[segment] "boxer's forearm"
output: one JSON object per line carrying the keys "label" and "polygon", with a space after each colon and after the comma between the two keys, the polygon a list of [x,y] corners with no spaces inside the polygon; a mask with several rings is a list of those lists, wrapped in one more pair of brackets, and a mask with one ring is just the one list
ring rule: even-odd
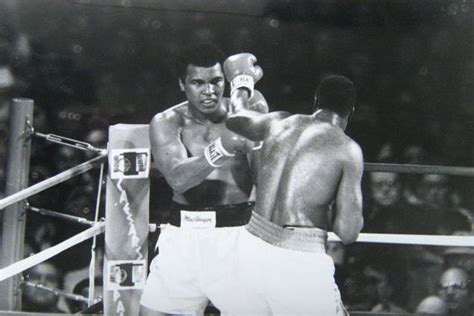
{"label": "boxer's forearm", "polygon": [[202,183],[215,168],[209,164],[205,158],[203,156],[199,157],[195,157],[189,158],[177,164],[169,170],[162,171],[168,183],[175,192],[179,193],[183,193],[192,188],[197,186]]}

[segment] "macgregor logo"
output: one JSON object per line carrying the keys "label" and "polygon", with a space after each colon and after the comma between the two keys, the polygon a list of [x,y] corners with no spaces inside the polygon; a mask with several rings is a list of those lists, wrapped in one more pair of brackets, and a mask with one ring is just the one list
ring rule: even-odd
{"label": "macgregor logo", "polygon": [[193,217],[188,215],[185,215],[184,218],[185,221],[194,222],[210,223],[211,222],[211,218],[204,218],[197,216]]}

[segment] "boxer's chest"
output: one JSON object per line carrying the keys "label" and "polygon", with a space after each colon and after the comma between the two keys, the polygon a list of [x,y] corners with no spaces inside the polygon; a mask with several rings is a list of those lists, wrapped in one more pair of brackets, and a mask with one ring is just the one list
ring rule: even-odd
{"label": "boxer's chest", "polygon": [[181,139],[183,143],[186,147],[189,152],[194,156],[200,156],[207,145],[222,135],[226,130],[224,123],[220,123],[216,124],[208,122],[201,124],[191,121],[184,125],[181,130]]}

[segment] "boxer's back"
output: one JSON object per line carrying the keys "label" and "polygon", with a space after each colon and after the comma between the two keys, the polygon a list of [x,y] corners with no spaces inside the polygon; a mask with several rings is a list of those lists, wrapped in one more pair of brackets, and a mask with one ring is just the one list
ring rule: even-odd
{"label": "boxer's back", "polygon": [[278,225],[318,227],[327,230],[329,206],[336,196],[348,150],[353,142],[341,129],[326,122],[315,120],[313,116],[295,115],[286,119],[274,122],[271,126],[270,131],[264,140],[264,146],[261,151],[262,166],[259,170],[258,181],[258,190],[256,211],[260,214]]}

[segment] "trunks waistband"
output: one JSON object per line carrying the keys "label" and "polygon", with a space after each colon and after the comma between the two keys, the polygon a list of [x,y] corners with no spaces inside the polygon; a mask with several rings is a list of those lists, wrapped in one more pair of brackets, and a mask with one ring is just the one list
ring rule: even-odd
{"label": "trunks waistband", "polygon": [[[253,202],[248,202],[237,204],[230,204],[211,207],[194,207],[190,205],[185,205],[173,202],[171,206],[169,221],[169,224],[179,227],[189,226],[182,223],[185,215],[193,221],[199,221],[204,218],[206,220],[211,218],[214,223],[209,226],[204,227],[225,227],[244,226],[249,222],[254,204]],[[195,227],[200,227],[202,226],[196,225]],[[201,219],[199,218],[202,213]]]}
{"label": "trunks waistband", "polygon": [[318,228],[285,228],[273,223],[255,212],[252,213],[251,219],[246,228],[250,233],[258,237],[268,243],[277,247],[300,251],[318,253],[325,253],[326,249],[325,245],[327,240],[327,232]]}

